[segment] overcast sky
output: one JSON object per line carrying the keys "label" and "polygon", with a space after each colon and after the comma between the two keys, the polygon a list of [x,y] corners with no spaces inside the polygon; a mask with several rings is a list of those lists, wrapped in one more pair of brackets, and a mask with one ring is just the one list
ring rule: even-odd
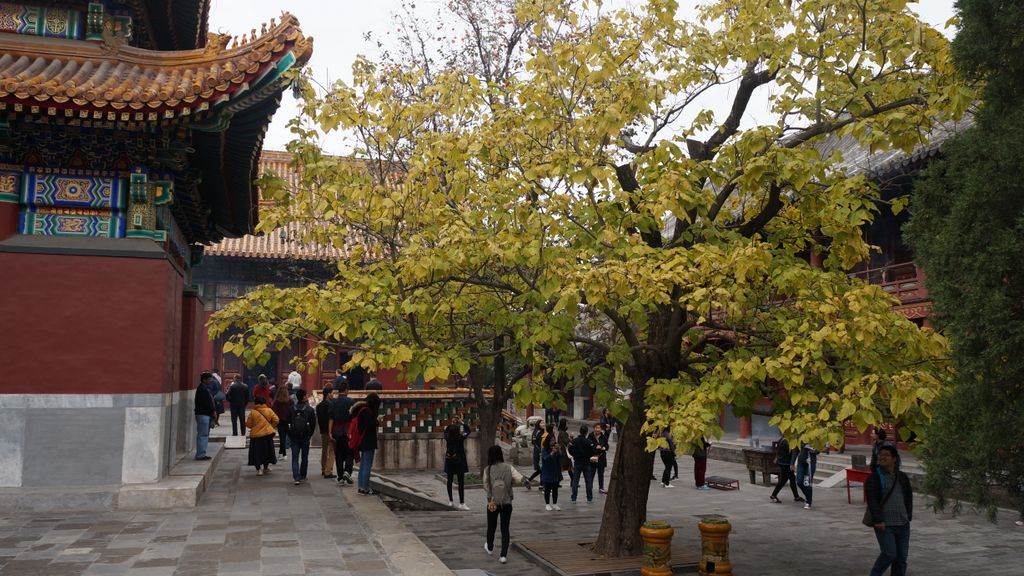
{"label": "overcast sky", "polygon": [[[358,54],[375,55],[377,51],[376,44],[364,40],[364,34],[371,31],[376,38],[387,41],[389,31],[393,29],[392,15],[400,6],[399,0],[291,0],[285,3],[278,0],[213,0],[210,18],[210,30],[235,35],[245,34],[278,16],[284,7],[298,18],[305,35],[314,37],[314,50],[310,64],[318,81],[325,86],[339,78],[348,79],[351,65]],[[290,92],[286,92],[280,109],[276,114],[264,144],[264,149],[279,150],[291,139],[285,123],[298,112]],[[913,6],[925,21],[941,30],[948,19],[953,16],[953,0],[922,0]],[[419,9],[432,15],[442,3],[438,0],[418,0]],[[343,150],[329,150],[340,154]],[[682,0],[682,4],[689,4],[688,0]],[[953,31],[945,31],[948,36]]]}

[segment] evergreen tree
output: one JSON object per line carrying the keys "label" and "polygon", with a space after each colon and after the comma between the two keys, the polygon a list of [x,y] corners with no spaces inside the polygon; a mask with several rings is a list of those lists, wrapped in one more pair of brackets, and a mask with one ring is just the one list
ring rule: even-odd
{"label": "evergreen tree", "polygon": [[939,405],[924,454],[928,490],[938,496],[938,506],[945,507],[951,497],[968,499],[995,516],[996,505],[1009,499],[1024,511],[1024,355],[1024,267],[1024,182],[1019,175],[1024,166],[1024,72],[1019,50],[1024,39],[1024,5],[997,0],[960,0],[957,5],[962,24],[953,46],[956,65],[970,80],[985,84],[975,126],[946,144],[944,160],[933,166],[914,194],[912,218],[908,227],[908,238],[926,272],[937,320],[951,338],[958,375],[955,391]]}

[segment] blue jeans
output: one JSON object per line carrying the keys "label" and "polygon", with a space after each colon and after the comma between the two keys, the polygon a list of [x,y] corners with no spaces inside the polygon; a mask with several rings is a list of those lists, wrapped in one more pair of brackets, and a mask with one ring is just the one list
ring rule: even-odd
{"label": "blue jeans", "polygon": [[887,569],[892,565],[891,576],[905,576],[906,572],[910,535],[910,523],[899,526],[886,526],[885,530],[874,530],[880,549],[880,553],[871,570],[871,576],[882,576]]}
{"label": "blue jeans", "polygon": [[241,430],[241,435],[246,435],[245,418],[246,420],[245,411],[245,405],[242,406],[231,406],[230,410],[232,426],[232,435],[239,435],[239,430]]}
{"label": "blue jeans", "polygon": [[571,479],[571,499],[574,503],[577,499],[580,476],[583,475],[586,485],[586,493],[588,502],[593,500],[593,468],[588,461],[581,464],[583,465],[578,464],[573,467]]}
{"label": "blue jeans", "polygon": [[210,426],[211,417],[207,415],[196,415],[197,434],[196,437],[196,459],[206,456],[208,446]]}
{"label": "blue jeans", "polygon": [[293,480],[297,481],[306,479],[308,467],[308,458],[310,446],[310,439],[308,438],[301,440],[295,438],[291,438],[291,461],[293,476]]}
{"label": "blue jeans", "polygon": [[362,450],[361,453],[360,467],[358,475],[358,479],[357,488],[363,490],[370,490],[370,477],[375,451],[376,450]]}

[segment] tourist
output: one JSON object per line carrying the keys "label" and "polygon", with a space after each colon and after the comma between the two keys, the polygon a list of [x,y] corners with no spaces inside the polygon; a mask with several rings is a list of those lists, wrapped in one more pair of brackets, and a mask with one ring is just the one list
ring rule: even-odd
{"label": "tourist", "polygon": [[572,439],[568,431],[568,424],[567,420],[563,418],[558,421],[558,425],[556,439],[559,449],[561,461],[561,470],[565,472],[571,472],[571,468],[572,464],[568,449]]}
{"label": "tourist", "polygon": [[274,399],[272,406],[273,411],[277,414],[279,422],[278,424],[279,440],[279,452],[282,457],[287,456],[288,438],[287,431],[292,409],[294,404],[289,395],[287,387],[278,387]]}
{"label": "tourist", "polygon": [[230,408],[230,414],[232,426],[232,435],[245,435],[245,409],[250,399],[249,388],[243,383],[240,375],[236,375],[226,394],[226,399]]}
{"label": "tourist", "polygon": [[364,401],[355,403],[352,408],[353,417],[357,418],[357,425],[362,437],[358,447],[360,454],[360,467],[358,479],[358,493],[365,495],[375,494],[370,488],[370,479],[372,466],[377,445],[378,414],[381,402],[379,396],[375,393],[370,393]]}
{"label": "tourist", "polygon": [[592,435],[592,440],[594,444],[597,459],[594,467],[595,475],[598,481],[599,493],[606,494],[604,482],[604,476],[607,463],[607,453],[609,449],[609,444],[610,428],[600,423],[595,425]]}
{"label": "tourist", "polygon": [[258,397],[262,397],[264,400],[264,404],[269,407],[272,401],[273,396],[272,396],[267,376],[261,373],[258,377],[258,382],[252,393],[253,401]]}
{"label": "tourist", "polygon": [[289,395],[295,404],[297,402],[296,391],[302,388],[302,377],[300,373],[294,370],[288,374],[287,385]]}
{"label": "tourist", "polygon": [[296,392],[296,404],[291,413],[288,428],[290,442],[292,450],[292,468],[294,485],[298,485],[306,480],[308,468],[308,457],[311,439],[316,430],[316,414],[306,401],[306,390],[299,388]]}
{"label": "tourist", "polygon": [[693,444],[691,455],[694,461],[694,478],[696,489],[701,490],[708,490],[709,488],[705,481],[708,451],[711,445],[703,435],[700,439]]}
{"label": "tourist", "polygon": [[865,483],[868,506],[880,552],[870,572],[871,576],[881,576],[892,565],[891,576],[902,576],[906,574],[913,506],[911,485],[908,476],[899,469],[899,454],[895,447],[888,445],[881,445],[878,452],[878,463]]}
{"label": "tourist", "polygon": [[528,490],[530,488],[530,483],[541,474],[541,452],[542,440],[545,433],[543,422],[539,418],[535,422],[533,431],[531,435],[531,444],[533,448],[533,462],[534,472],[524,483]]}
{"label": "tourist", "polygon": [[334,442],[335,458],[337,469],[337,483],[342,486],[354,484],[352,477],[354,453],[348,444],[348,430],[352,415],[351,410],[354,404],[353,399],[348,396],[348,380],[336,381],[335,396],[331,403],[328,425]]}
{"label": "tourist", "polygon": [[317,424],[321,439],[321,463],[322,477],[326,479],[334,478],[335,447],[333,443],[330,426],[330,413],[333,399],[335,395],[334,390],[331,386],[325,386],[322,391],[323,397],[316,407]]}
{"label": "tourist", "polygon": [[210,372],[202,372],[200,379],[200,383],[197,387],[194,399],[194,411],[196,422],[196,460],[209,460],[210,458],[207,454],[211,420],[215,413],[214,401],[213,396],[210,392],[210,382],[216,382]]}
{"label": "tourist", "polygon": [[620,424],[617,419],[612,416],[609,409],[606,406],[602,411],[600,422],[602,429],[608,436],[609,442],[611,439],[611,432],[616,429],[616,440],[617,442],[617,437],[621,432]]}
{"label": "tourist", "polygon": [[659,448],[659,453],[664,466],[664,469],[661,482],[664,488],[675,488],[670,482],[672,473],[676,460],[676,446],[670,430],[667,429],[662,431],[662,436],[667,442],[666,446]]}
{"label": "tourist", "polygon": [[250,429],[250,436],[248,458],[248,464],[256,468],[259,477],[270,471],[270,465],[277,463],[273,441],[275,431],[279,423],[278,415],[265,404],[264,396],[257,396],[254,400],[254,408],[249,412],[246,422],[246,427]]}
{"label": "tourist", "polygon": [[817,451],[807,443],[801,443],[796,460],[796,482],[806,501],[804,509],[811,509],[813,500],[813,478],[816,467]]}
{"label": "tourist", "polygon": [[543,485],[543,492],[547,511],[561,510],[557,503],[559,486],[562,479],[562,469],[560,449],[553,435],[549,434],[543,438],[541,462],[541,481]]}
{"label": "tourist", "polygon": [[512,511],[513,489],[514,482],[525,482],[524,478],[515,468],[504,462],[502,448],[497,445],[493,445],[488,449],[487,460],[487,465],[483,472],[483,484],[488,503],[487,510],[487,534],[484,550],[490,555],[493,550],[494,538],[499,518],[501,529],[501,541],[502,545],[499,557],[499,563],[506,564],[510,541],[510,520]]}
{"label": "tourist", "polygon": [[371,391],[383,391],[383,386],[380,380],[375,377],[371,375],[369,380],[366,384],[364,389]]}
{"label": "tourist", "polygon": [[779,503],[778,494],[788,481],[795,502],[804,502],[797,492],[796,481],[794,477],[796,450],[791,451],[787,440],[783,436],[778,442],[776,446],[776,463],[779,468],[779,478],[771,496],[770,500],[775,503]]}
{"label": "tourist", "polygon": [[577,501],[579,482],[581,476],[585,479],[586,486],[587,504],[593,504],[593,471],[591,459],[596,455],[596,449],[589,435],[588,425],[582,425],[578,436],[570,442],[569,449],[573,464],[571,476],[571,501],[574,505]]}
{"label": "tourist", "polygon": [[341,382],[345,382],[347,387],[347,379],[344,375],[340,368],[335,371],[336,375],[333,384],[334,389],[338,389]]}
{"label": "tourist", "polygon": [[879,451],[882,446],[893,446],[893,443],[887,439],[887,434],[884,428],[875,427],[872,434],[873,440],[871,459],[869,465],[871,470],[874,470],[878,465],[878,457]]}
{"label": "tourist", "polygon": [[457,478],[459,500],[458,509],[468,511],[469,507],[464,503],[465,475],[468,471],[468,465],[465,447],[465,439],[470,435],[470,427],[456,414],[444,430],[443,435],[446,445],[444,469],[447,479],[447,491],[449,498],[449,507],[456,508],[453,498],[453,479]]}
{"label": "tourist", "polygon": [[[212,373],[207,385],[210,394],[214,402],[214,411],[211,418],[210,427],[211,429],[216,427],[219,423],[219,414],[223,412],[223,393],[221,389],[221,382],[214,369],[214,373]],[[220,403],[218,406],[218,397],[220,397]]]}

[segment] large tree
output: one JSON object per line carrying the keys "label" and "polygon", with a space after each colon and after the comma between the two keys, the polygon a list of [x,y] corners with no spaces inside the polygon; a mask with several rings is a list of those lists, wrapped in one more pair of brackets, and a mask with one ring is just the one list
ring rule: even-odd
{"label": "large tree", "polygon": [[[824,138],[848,136],[872,148],[913,148],[933,124],[961,111],[971,94],[952,80],[947,42],[908,11],[904,2],[718,0],[684,20],[675,1],[654,0],[640,10],[606,12],[599,2],[519,1],[481,28],[469,2],[452,2],[471,39],[481,47],[471,66],[458,57],[435,62],[421,37],[422,58],[399,62],[357,61],[352,83],[340,83],[321,97],[307,89],[306,114],[320,130],[357,134],[359,166],[325,158],[314,150],[315,130],[296,127],[302,137],[293,147],[318,185],[290,205],[288,218],[310,220],[311,237],[340,243],[360,232],[370,247],[341,265],[338,282],[288,293],[258,291],[220,317],[246,325],[250,344],[260,346],[285,316],[310,331],[367,342],[354,361],[371,366],[402,364],[438,377],[467,372],[482,358],[513,352],[530,375],[512,386],[520,403],[549,401],[551,380],[592,385],[625,421],[595,550],[606,555],[639,554],[656,433],[668,427],[682,441],[717,432],[722,409],[748,415],[765,396],[771,400],[774,423],[792,440],[841,443],[844,419],[861,427],[891,419],[920,434],[947,377],[945,340],[892,312],[892,299],[879,289],[850,279],[843,272],[869,255],[861,227],[872,219],[879,197],[868,180],[838,171],[839,155],[822,153]],[[439,347],[424,339],[424,321],[439,329]],[[450,337],[454,324],[464,328],[463,343]]]}
{"label": "large tree", "polygon": [[958,375],[954,392],[940,405],[925,448],[926,486],[943,507],[950,497],[964,498],[988,510],[994,519],[997,504],[1012,501],[1024,514],[1024,362],[1020,353],[1024,346],[1024,185],[1019,175],[1024,168],[1024,65],[1019,56],[1024,37],[1024,7],[1017,3],[988,0],[960,0],[957,4],[961,27],[953,45],[955,62],[968,80],[985,84],[974,127],[944,145],[945,160],[938,162],[916,189],[908,235],[918,259],[925,268],[937,320],[951,338]]}

